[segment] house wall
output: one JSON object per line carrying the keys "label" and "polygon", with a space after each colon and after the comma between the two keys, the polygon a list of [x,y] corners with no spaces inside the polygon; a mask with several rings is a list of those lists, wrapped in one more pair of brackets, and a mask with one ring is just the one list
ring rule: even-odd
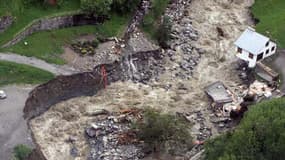
{"label": "house wall", "polygon": [[[252,59],[250,58],[249,57],[249,52],[243,49],[241,54],[238,51],[238,47],[236,47],[237,57],[246,61],[249,63],[249,67],[251,68],[255,67],[257,59],[257,56],[259,55],[254,55]],[[261,59],[263,59],[272,55],[276,53],[277,46],[275,42],[270,41],[268,47],[264,46],[264,49],[261,50],[260,53],[263,53],[263,58]],[[272,47],[276,48],[272,51]],[[269,51],[266,55],[266,51],[269,50]]]}
{"label": "house wall", "polygon": [[257,57],[255,54],[252,59],[250,58],[249,57],[249,52],[245,50],[242,50],[242,53],[240,53],[238,52],[238,48],[236,48],[236,53],[237,51],[236,56],[239,57],[241,59],[242,59],[248,62],[249,63],[249,67],[254,67],[256,65],[256,61]]}
{"label": "house wall", "polygon": [[[271,41],[270,42],[268,46],[269,47],[266,47],[259,53],[263,52],[264,53],[263,58],[263,59],[272,55],[275,53],[276,53],[277,46],[276,43],[275,43]],[[269,52],[270,53],[266,54],[266,50],[268,50],[269,48]],[[273,51],[271,50],[273,46],[274,48],[275,46],[275,50]]]}

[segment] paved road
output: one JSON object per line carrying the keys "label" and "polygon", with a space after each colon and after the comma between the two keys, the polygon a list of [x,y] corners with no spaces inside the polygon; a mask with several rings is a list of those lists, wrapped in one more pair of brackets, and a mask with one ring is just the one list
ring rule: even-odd
{"label": "paved road", "polygon": [[16,54],[12,53],[0,53],[0,60],[3,60],[17,63],[29,65],[34,67],[42,69],[50,72],[56,75],[69,75],[78,72],[73,68],[69,67],[65,65],[59,65],[51,64],[39,59],[33,57],[29,57]]}
{"label": "paved road", "polygon": [[10,160],[11,158],[13,147],[17,145],[18,144],[24,144],[28,145],[33,146],[33,143],[30,136],[29,131],[28,131],[26,122],[23,118],[23,110],[25,102],[28,96],[28,93],[35,87],[33,86],[19,86],[13,85],[11,86],[6,86],[0,89],[5,91],[8,97],[4,100],[0,100],[0,160]]}

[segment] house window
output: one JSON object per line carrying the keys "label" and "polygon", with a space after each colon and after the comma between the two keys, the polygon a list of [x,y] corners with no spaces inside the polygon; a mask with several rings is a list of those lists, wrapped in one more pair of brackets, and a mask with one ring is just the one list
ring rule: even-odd
{"label": "house window", "polygon": [[267,55],[269,53],[269,49],[267,49],[266,52]]}
{"label": "house window", "polygon": [[266,45],[266,47],[269,46],[269,42],[267,42]]}
{"label": "house window", "polygon": [[251,53],[250,52],[248,57],[251,59],[253,59],[254,55]]}
{"label": "house window", "polygon": [[273,52],[275,50],[275,46],[273,46],[271,50]]}
{"label": "house window", "polygon": [[242,53],[242,48],[238,47],[237,51],[239,52],[237,53]]}
{"label": "house window", "polygon": [[261,52],[261,53],[257,55],[257,61],[261,60],[263,57],[263,53],[265,52]]}

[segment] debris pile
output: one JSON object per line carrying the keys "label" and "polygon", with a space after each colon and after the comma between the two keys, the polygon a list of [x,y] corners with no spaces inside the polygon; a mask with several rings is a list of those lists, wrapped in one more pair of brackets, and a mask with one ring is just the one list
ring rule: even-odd
{"label": "debris pile", "polygon": [[187,16],[187,10],[192,0],[178,0],[170,4],[165,13],[165,16],[169,17],[172,24],[171,35],[172,39],[169,43],[170,48],[165,51],[168,56],[170,60],[173,64],[173,68],[170,68],[170,71],[177,77],[184,79],[190,79],[193,73],[192,72],[194,68],[198,63],[201,56],[202,50],[194,47],[188,42],[196,41],[198,38],[198,32],[195,30],[193,28],[191,19]]}
{"label": "debris pile", "polygon": [[95,50],[98,46],[99,45],[99,41],[96,39],[92,41],[80,42],[78,42],[71,44],[72,48],[76,53],[80,53],[82,55],[93,55],[95,54]]}
{"label": "debris pile", "polygon": [[111,159],[118,160],[135,160],[144,157],[143,148],[143,143],[140,143],[136,136],[134,132],[130,130],[131,126],[131,122],[135,120],[141,119],[141,110],[137,109],[128,109],[130,110],[125,110],[119,113],[106,114],[97,116],[97,120],[89,125],[86,129],[87,138],[91,148],[90,153],[89,160],[107,160]]}
{"label": "debris pile", "polygon": [[215,111],[216,112],[220,112],[220,114],[216,114],[220,117],[228,117],[230,120],[230,117],[238,114],[242,114],[247,108],[249,104],[253,104],[269,98],[277,98],[283,96],[281,92],[275,87],[270,86],[266,83],[256,80],[248,87],[247,87],[243,85],[239,86],[235,91],[235,92],[230,91],[222,82],[216,82],[212,84],[205,88],[205,92],[210,96],[213,101],[211,105]]}

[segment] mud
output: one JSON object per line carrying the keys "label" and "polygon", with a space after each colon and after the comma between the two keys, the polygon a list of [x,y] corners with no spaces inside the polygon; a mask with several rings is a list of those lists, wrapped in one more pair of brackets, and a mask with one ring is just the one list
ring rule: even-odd
{"label": "mud", "polygon": [[[105,90],[101,90],[95,96],[87,97],[81,97],[69,100],[50,107],[52,105],[65,99],[57,99],[58,95],[50,97],[45,100],[34,98],[33,103],[26,105],[26,113],[27,117],[35,117],[31,122],[31,127],[33,131],[35,139],[40,145],[45,156],[49,159],[70,159],[69,151],[71,146],[64,141],[71,136],[77,137],[76,144],[78,149],[80,147],[78,159],[84,159],[88,151],[87,143],[83,138],[83,133],[87,122],[92,121],[92,117],[85,116],[87,112],[102,108],[113,110],[131,107],[152,107],[168,113],[186,113],[193,125],[191,132],[195,140],[204,140],[212,136],[215,136],[226,129],[215,125],[211,122],[211,118],[215,116],[209,108],[208,99],[203,90],[208,84],[220,80],[233,91],[237,91],[241,82],[236,71],[237,63],[233,43],[235,40],[246,27],[253,24],[250,18],[249,8],[252,4],[254,0],[194,0],[184,10],[178,13],[178,17],[173,18],[175,24],[191,24],[187,26],[194,29],[190,33],[197,31],[198,36],[193,35],[191,41],[180,41],[173,44],[173,56],[169,56],[167,51],[163,52],[163,67],[159,62],[158,66],[164,68],[164,72],[162,72],[154,78],[149,77],[158,73],[147,76],[147,81],[143,81],[134,74],[144,70],[144,68],[137,67],[132,67],[134,58],[127,58],[126,63],[128,67],[116,74],[126,73],[131,80],[147,83],[147,85],[143,84],[136,84],[132,82],[117,82],[112,84]],[[79,92],[74,89],[81,90],[73,86],[79,81],[78,79],[72,84],[71,89],[60,95],[72,95],[65,98],[66,99],[80,95],[87,95],[85,91],[90,91],[97,92],[99,88],[94,89],[94,84],[98,84],[100,78],[97,78],[96,82],[92,83],[84,88],[84,92]],[[195,59],[196,67],[192,66],[187,71],[181,64],[186,53],[189,54],[190,59]],[[189,159],[199,152],[200,148],[195,147],[194,151],[186,153],[182,158]],[[157,66],[154,62],[150,65],[141,65],[141,67],[149,66],[150,68]],[[35,106],[44,109],[39,112],[35,112]],[[142,62],[149,62],[142,59],[148,59],[147,56],[143,57],[139,57]],[[42,104],[51,101],[54,103],[48,103],[48,106],[41,106]],[[70,77],[66,82],[71,81],[75,77]],[[121,79],[117,77],[108,81],[117,80]],[[189,48],[189,50],[183,50],[183,46]],[[56,94],[61,91],[57,91],[49,95]],[[177,34],[183,30],[176,30]],[[182,4],[185,1],[176,1]],[[37,88],[43,92],[45,89]],[[59,86],[64,85],[64,81]],[[75,95],[75,93],[85,93]],[[94,74],[100,77],[100,74]]]}
{"label": "mud", "polygon": [[[87,72],[66,76],[59,76],[52,80],[35,88],[30,94],[25,104],[24,112],[24,116],[27,120],[40,115],[50,108],[50,106],[62,101],[75,97],[93,95],[110,83],[115,82],[121,80],[126,80],[131,79],[135,81],[145,82],[149,81],[151,77],[156,77],[158,74],[159,65],[155,67],[151,65],[158,62],[162,58],[157,50],[155,51],[150,51],[146,53],[138,53],[129,55],[122,57],[121,61],[117,61],[113,63],[109,64],[104,64],[96,66],[92,72]],[[106,74],[106,82],[102,73],[102,68]]]}

